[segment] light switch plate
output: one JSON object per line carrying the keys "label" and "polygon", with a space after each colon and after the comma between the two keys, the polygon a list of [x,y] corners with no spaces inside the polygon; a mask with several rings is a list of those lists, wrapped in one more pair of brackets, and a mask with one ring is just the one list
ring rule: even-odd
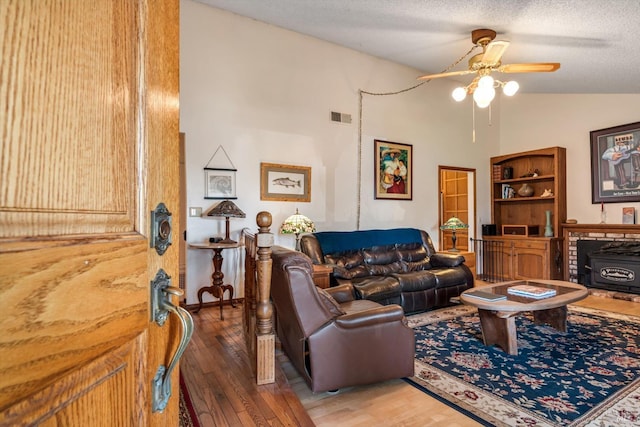
{"label": "light switch plate", "polygon": [[200,217],[202,213],[202,208],[200,207],[190,207],[189,210],[189,216],[192,217]]}

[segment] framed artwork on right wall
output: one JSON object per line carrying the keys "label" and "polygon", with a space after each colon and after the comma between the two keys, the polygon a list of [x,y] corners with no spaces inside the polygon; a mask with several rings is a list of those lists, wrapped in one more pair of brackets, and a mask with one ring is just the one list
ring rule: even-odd
{"label": "framed artwork on right wall", "polygon": [[591,149],[592,197],[592,203],[631,202],[640,201],[640,122],[627,124],[598,130],[590,131]]}

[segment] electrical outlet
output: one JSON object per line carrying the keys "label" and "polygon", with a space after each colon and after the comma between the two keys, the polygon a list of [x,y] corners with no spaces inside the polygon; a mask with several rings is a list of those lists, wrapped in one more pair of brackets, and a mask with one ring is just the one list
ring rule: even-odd
{"label": "electrical outlet", "polygon": [[192,217],[200,217],[202,213],[202,208],[200,207],[190,207],[189,210],[189,216]]}

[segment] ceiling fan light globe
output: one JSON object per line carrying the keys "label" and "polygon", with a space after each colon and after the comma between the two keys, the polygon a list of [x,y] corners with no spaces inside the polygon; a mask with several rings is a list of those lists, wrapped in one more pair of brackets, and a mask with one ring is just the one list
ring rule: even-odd
{"label": "ceiling fan light globe", "polygon": [[457,87],[457,88],[453,90],[452,95],[453,99],[458,102],[459,102],[463,101],[466,97],[467,93],[464,87]]}
{"label": "ceiling fan light globe", "polygon": [[479,100],[475,100],[477,107],[483,109],[489,106],[490,105],[490,101],[483,100],[477,101]]}
{"label": "ceiling fan light globe", "polygon": [[478,86],[479,88],[486,87],[493,87],[494,85],[494,79],[489,75],[485,75],[478,80]]}
{"label": "ceiling fan light globe", "polygon": [[503,93],[507,96],[513,96],[519,89],[519,84],[515,81],[509,81],[504,85],[503,89]]}
{"label": "ceiling fan light globe", "polygon": [[479,87],[474,91],[473,98],[479,108],[486,108],[491,102],[495,96],[495,89],[492,87],[483,86],[485,87]]}

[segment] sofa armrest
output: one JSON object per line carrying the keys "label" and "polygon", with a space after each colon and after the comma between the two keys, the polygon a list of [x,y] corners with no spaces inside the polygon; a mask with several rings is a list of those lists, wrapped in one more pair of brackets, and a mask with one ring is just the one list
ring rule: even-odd
{"label": "sofa armrest", "polygon": [[339,316],[335,318],[336,327],[337,326],[347,329],[352,329],[374,325],[404,320],[404,311],[399,305],[393,304],[391,305],[383,306],[355,313]]}
{"label": "sofa armrest", "polygon": [[350,283],[348,284],[344,284],[328,288],[324,290],[335,299],[339,303],[343,303],[355,300],[355,292],[353,287]]}
{"label": "sofa armrest", "polygon": [[433,267],[455,267],[459,266],[464,263],[465,259],[462,255],[458,255],[450,253],[439,252],[434,254],[430,258],[430,262]]}

